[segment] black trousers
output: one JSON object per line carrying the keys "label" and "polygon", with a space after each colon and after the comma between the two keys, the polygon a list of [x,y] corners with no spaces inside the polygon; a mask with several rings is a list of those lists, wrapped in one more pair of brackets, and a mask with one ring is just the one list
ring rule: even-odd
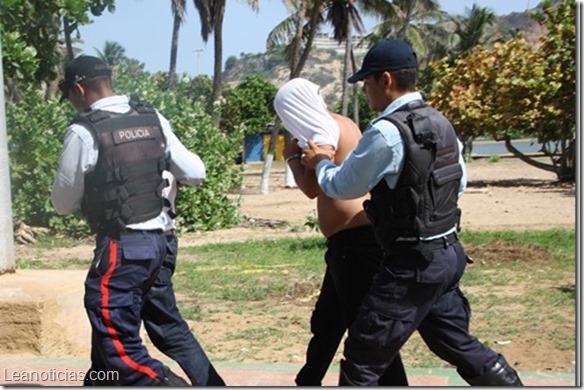
{"label": "black trousers", "polygon": [[[345,332],[353,321],[357,314],[363,298],[368,291],[377,272],[383,260],[383,253],[376,243],[372,227],[368,225],[360,227],[344,230],[333,235],[327,241],[327,251],[325,255],[326,269],[320,293],[311,317],[311,331],[313,335],[308,346],[306,356],[306,362],[299,372],[296,378],[296,384],[302,386],[320,386],[322,381],[333,359]],[[407,386],[407,379],[399,352],[386,368],[380,384],[386,386]]]}
{"label": "black trousers", "polygon": [[466,265],[467,257],[461,244],[457,240],[453,243],[447,243],[432,250],[430,258],[426,259],[419,251],[411,250],[398,251],[387,257],[361,307],[360,312],[350,328],[344,351],[346,362],[343,369],[344,376],[352,384],[366,386],[381,384],[380,378],[413,332],[417,330],[432,352],[444,360],[455,366],[463,377],[471,378],[480,376],[497,361],[498,354],[484,345],[469,333],[470,305],[458,286]]}

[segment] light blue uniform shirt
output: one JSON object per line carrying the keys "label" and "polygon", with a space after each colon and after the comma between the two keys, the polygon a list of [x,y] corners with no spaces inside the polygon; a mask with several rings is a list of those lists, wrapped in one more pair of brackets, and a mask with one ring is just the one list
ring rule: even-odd
{"label": "light blue uniform shirt", "polygon": [[[52,189],[51,200],[56,211],[61,214],[71,214],[80,209],[84,193],[85,175],[94,170],[98,159],[98,144],[90,131],[80,124],[72,124],[67,128],[64,141],[63,148]],[[204,164],[198,155],[187,150],[172,131],[168,120],[158,113],[163,133],[166,139],[166,153],[170,155],[170,171],[180,183],[187,185],[199,185],[205,178],[206,172]],[[130,111],[129,100],[126,96],[113,96],[98,100],[91,105],[91,110],[101,110],[119,113]],[[139,230],[151,230],[158,229],[169,230],[174,228],[173,222],[166,212],[162,211],[158,217],[144,222],[128,225],[128,228]]]}
{"label": "light blue uniform shirt", "polygon": [[[381,180],[385,180],[390,189],[394,189],[402,171],[404,163],[404,146],[400,133],[396,126],[387,120],[380,120],[369,125],[355,149],[348,155],[340,166],[335,165],[331,160],[321,160],[316,167],[317,180],[324,193],[330,197],[340,199],[353,199],[363,196],[372,190]],[[379,117],[384,117],[395,111],[401,107],[415,100],[423,100],[421,94],[416,91],[402,96],[387,107]],[[458,196],[460,197],[466,188],[467,180],[467,175],[463,157],[461,152],[459,163],[462,168],[462,176]],[[424,240],[429,240],[441,237],[455,231],[457,227],[453,228],[442,234],[430,237],[419,237]],[[462,142],[458,141],[460,152],[462,149]]]}

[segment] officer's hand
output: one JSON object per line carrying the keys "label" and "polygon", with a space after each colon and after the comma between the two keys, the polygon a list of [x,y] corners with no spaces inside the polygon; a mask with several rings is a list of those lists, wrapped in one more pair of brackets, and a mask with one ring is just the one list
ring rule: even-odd
{"label": "officer's hand", "polygon": [[333,161],[335,154],[334,148],[330,145],[316,145],[312,140],[308,140],[309,149],[303,149],[303,153],[302,164],[311,169],[315,169],[317,164],[324,159]]}

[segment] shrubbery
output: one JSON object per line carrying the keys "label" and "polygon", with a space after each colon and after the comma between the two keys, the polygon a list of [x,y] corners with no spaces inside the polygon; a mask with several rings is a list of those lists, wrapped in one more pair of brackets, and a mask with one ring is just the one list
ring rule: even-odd
{"label": "shrubbery", "polygon": [[[193,90],[188,81],[179,81],[176,92],[168,92],[164,86],[166,82],[164,75],[132,72],[130,76],[125,74],[125,69],[115,69],[114,86],[118,94],[134,94],[155,106],[172,124],[174,132],[188,149],[200,155],[207,167],[207,178],[200,189],[181,187],[177,199],[180,228],[187,230],[212,230],[232,225],[238,222],[238,204],[227,197],[228,192],[240,187],[241,181],[238,169],[233,163],[240,151],[243,134],[232,128],[228,136],[213,126],[211,117],[206,111],[206,101],[190,94]],[[48,227],[56,231],[74,235],[88,234],[87,226],[80,216],[59,216],[54,210],[50,201],[51,188],[62,147],[64,132],[68,122],[75,113],[70,104],[58,104],[58,95],[47,100],[37,91],[26,92],[18,105],[7,104],[7,126],[10,155],[13,214],[15,219],[19,219],[30,225]]]}

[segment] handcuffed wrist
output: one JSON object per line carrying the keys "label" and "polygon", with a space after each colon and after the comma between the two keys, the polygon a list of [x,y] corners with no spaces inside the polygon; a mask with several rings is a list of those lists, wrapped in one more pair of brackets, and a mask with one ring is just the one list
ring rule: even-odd
{"label": "handcuffed wrist", "polygon": [[300,159],[302,158],[302,154],[300,153],[295,153],[285,159],[286,163],[287,163],[295,159]]}

